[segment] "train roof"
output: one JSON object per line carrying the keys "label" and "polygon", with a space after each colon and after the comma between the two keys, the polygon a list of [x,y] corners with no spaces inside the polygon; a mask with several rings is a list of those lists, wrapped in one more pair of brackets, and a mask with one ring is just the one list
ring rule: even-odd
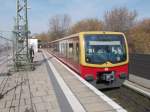
{"label": "train roof", "polygon": [[117,32],[105,31],[87,31],[85,32],[81,32],[67,36],[63,38],[59,39],[49,42],[49,43],[56,42],[62,40],[69,39],[70,38],[77,37],[81,34],[119,34],[123,35],[125,34],[121,32]]}

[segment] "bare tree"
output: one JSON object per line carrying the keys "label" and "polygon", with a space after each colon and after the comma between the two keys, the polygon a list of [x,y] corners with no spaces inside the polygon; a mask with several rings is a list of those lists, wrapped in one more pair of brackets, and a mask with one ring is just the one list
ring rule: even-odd
{"label": "bare tree", "polygon": [[105,25],[104,30],[116,31],[127,32],[133,25],[137,16],[137,15],[136,11],[132,11],[130,12],[127,8],[123,7],[119,8],[114,8],[113,10],[105,12],[104,19],[104,23]]}
{"label": "bare tree", "polygon": [[38,40],[47,42],[48,41],[50,40],[47,33],[40,33],[42,34],[38,34],[36,37]]}
{"label": "bare tree", "polygon": [[85,19],[80,21],[73,25],[70,32],[73,33],[77,33],[83,31],[98,31],[102,29],[102,22],[97,19],[93,18],[89,18],[91,19]]}
{"label": "bare tree", "polygon": [[63,15],[62,19],[61,17],[61,25],[62,33],[65,35],[63,36],[67,35],[70,29],[71,19],[68,15],[64,14],[66,15]]}
{"label": "bare tree", "polygon": [[[128,37],[128,41],[130,41],[134,47],[135,50],[133,50],[137,53],[139,53],[150,54],[150,19],[146,19],[144,20],[143,20],[137,23],[129,32],[127,36]],[[129,40],[132,39],[132,41]]]}
{"label": "bare tree", "polygon": [[63,37],[68,34],[68,32],[70,27],[71,19],[68,15],[64,14],[65,15],[57,15],[52,17],[49,21],[49,35],[52,41],[53,40],[58,39]]}

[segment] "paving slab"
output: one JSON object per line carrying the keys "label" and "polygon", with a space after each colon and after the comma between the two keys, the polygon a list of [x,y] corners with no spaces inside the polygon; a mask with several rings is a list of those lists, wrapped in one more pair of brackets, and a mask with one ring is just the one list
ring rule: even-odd
{"label": "paving slab", "polygon": [[[17,72],[15,73],[11,76],[1,76],[0,79],[0,93],[4,93],[8,90],[16,86],[16,84],[20,84],[15,88],[11,90],[13,91],[8,92],[1,100],[0,98],[0,112],[31,112],[32,109],[35,112],[60,112],[60,110],[55,92],[50,79],[49,74],[46,67],[46,63],[44,63],[44,59],[42,53],[37,53],[34,60],[35,62],[35,68],[37,68],[33,71],[27,71]],[[3,72],[2,68],[1,67],[1,72]],[[21,84],[19,83],[24,82]]]}

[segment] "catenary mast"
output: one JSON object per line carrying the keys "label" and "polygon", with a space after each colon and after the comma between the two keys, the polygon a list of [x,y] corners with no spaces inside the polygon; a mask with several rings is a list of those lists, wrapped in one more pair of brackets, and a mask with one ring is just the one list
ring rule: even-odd
{"label": "catenary mast", "polygon": [[29,1],[25,0],[16,0],[16,16],[14,32],[15,38],[14,43],[15,47],[13,48],[15,49],[14,52],[14,60],[15,70],[23,70],[29,68],[30,70],[31,66],[29,52],[28,40],[29,36],[28,23],[28,11],[27,4],[28,6],[27,2]]}

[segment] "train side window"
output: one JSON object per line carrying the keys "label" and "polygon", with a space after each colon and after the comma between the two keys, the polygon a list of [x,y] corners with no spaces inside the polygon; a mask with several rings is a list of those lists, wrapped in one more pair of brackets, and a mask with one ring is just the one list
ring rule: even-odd
{"label": "train side window", "polygon": [[65,53],[64,50],[65,52],[64,48],[65,50],[64,43],[62,43],[62,52],[63,56]]}
{"label": "train side window", "polygon": [[56,43],[56,51],[59,52],[59,43]]}
{"label": "train side window", "polygon": [[64,44],[65,56],[67,59],[67,41],[65,41]]}
{"label": "train side window", "polygon": [[63,56],[66,57],[66,42],[64,40],[63,45]]}
{"label": "train side window", "polygon": [[69,43],[69,50],[68,48],[69,52],[69,57],[72,58],[73,56],[73,43]]}
{"label": "train side window", "polygon": [[54,44],[53,48],[54,46],[54,50],[56,53],[57,49],[57,46],[55,42]]}
{"label": "train side window", "polygon": [[76,62],[79,62],[79,43],[76,43],[75,48],[75,54],[74,58]]}
{"label": "train side window", "polygon": [[62,45],[63,44],[59,42],[59,53],[61,54]]}
{"label": "train side window", "polygon": [[79,43],[76,43],[76,54],[78,57],[79,53]]}

